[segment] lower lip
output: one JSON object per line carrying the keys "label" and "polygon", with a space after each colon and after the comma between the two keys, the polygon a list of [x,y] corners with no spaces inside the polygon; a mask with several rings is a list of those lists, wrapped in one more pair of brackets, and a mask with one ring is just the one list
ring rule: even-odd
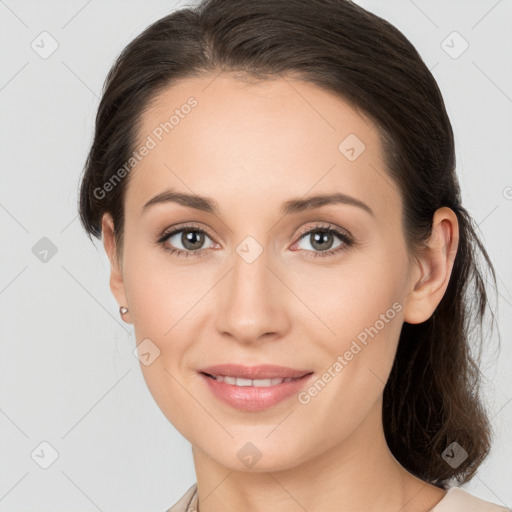
{"label": "lower lip", "polygon": [[266,387],[242,386],[231,385],[224,382],[220,382],[200,372],[200,375],[206,383],[213,394],[222,401],[239,410],[256,412],[265,410],[294,395],[298,394],[305,384],[313,375],[313,372],[298,379]]}

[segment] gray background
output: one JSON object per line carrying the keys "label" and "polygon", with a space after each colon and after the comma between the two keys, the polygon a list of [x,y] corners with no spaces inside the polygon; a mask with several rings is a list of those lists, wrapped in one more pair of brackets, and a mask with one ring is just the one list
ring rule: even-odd
{"label": "gray background", "polygon": [[[0,225],[2,240],[0,247],[0,342],[0,511],[117,511],[164,510],[175,502],[196,479],[189,445],[159,411],[145,384],[134,351],[133,326],[122,323],[108,285],[109,264],[100,241],[92,245],[79,225],[76,208],[78,181],[92,137],[93,122],[103,81],[118,52],[149,24],[186,2],[164,1],[45,1],[0,0],[0,132],[1,148]],[[511,0],[450,1],[404,0],[389,2],[359,0],[359,4],[392,22],[412,41],[435,76],[444,96],[456,136],[458,167],[465,205],[474,217],[499,276],[497,315],[503,345],[498,353],[495,332],[489,342],[482,371],[495,434],[492,452],[466,490],[491,501],[512,507],[512,445],[512,380],[510,370],[512,359],[512,272],[510,267],[512,222],[512,182],[510,145],[512,140]],[[59,44],[55,52],[44,60],[30,45],[45,30]],[[455,59],[464,41],[450,34],[456,30],[470,46]],[[41,466],[51,462],[54,449],[59,457],[45,470]],[[39,52],[51,49],[48,37]]]}

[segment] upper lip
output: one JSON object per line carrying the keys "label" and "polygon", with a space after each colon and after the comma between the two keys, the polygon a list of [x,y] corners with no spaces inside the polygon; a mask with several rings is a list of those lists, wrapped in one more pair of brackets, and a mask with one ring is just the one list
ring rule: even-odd
{"label": "upper lip", "polygon": [[310,370],[297,369],[274,365],[245,366],[238,364],[220,364],[199,369],[199,372],[205,373],[214,376],[226,376],[246,378],[251,380],[258,379],[283,378],[297,378],[313,372]]}

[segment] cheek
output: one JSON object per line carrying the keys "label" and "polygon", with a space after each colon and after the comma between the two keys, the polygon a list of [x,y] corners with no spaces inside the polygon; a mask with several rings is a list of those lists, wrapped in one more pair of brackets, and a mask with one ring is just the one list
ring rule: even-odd
{"label": "cheek", "polygon": [[[299,272],[290,272],[287,279],[293,292],[302,302],[303,318],[307,318],[308,322],[317,332],[322,331],[327,338],[345,340],[354,338],[361,332],[377,323],[379,330],[384,326],[380,321],[382,314],[384,322],[396,324],[397,313],[403,308],[402,303],[405,287],[406,262],[404,256],[398,255],[394,258],[386,258],[379,254],[367,254],[363,256],[356,253],[336,267],[326,268],[317,267],[301,268]],[[295,301],[292,295],[290,301]]]}
{"label": "cheek", "polygon": [[335,442],[338,437],[348,435],[363,421],[381,395],[392,367],[403,319],[399,288],[393,274],[369,271],[344,279],[325,281],[337,291],[324,296],[316,290],[310,298],[315,306],[315,312],[334,333],[322,326],[326,333],[319,336],[316,328],[320,323],[316,319],[300,324],[307,332],[307,338],[315,341],[315,353],[324,355],[318,377],[320,381],[326,382],[325,386],[319,381],[302,396],[305,411],[315,411],[309,414],[316,418],[318,429],[323,424],[337,424],[336,431],[329,432],[330,442]]}
{"label": "cheek", "polygon": [[[191,328],[194,321],[194,308],[203,294],[204,280],[192,278],[184,267],[177,266],[165,261],[166,254],[160,256],[157,248],[143,250],[127,244],[125,253],[124,272],[125,287],[135,334],[136,343],[145,348],[139,351],[140,367],[147,386],[154,399],[166,417],[186,439],[192,430],[186,418],[195,411],[193,402],[183,386],[184,378],[182,370],[182,363],[194,337]],[[145,364],[143,352],[149,352],[151,360],[149,364]]]}
{"label": "cheek", "polygon": [[169,255],[162,249],[158,247],[142,247],[130,246],[127,242],[124,265],[125,274],[124,278],[126,294],[131,307],[131,316],[135,329],[140,331],[141,335],[158,339],[170,335],[174,327],[181,319],[185,319],[197,304],[208,288],[205,272],[200,270],[200,265],[193,268],[189,266],[177,264],[174,256]]}
{"label": "cheek", "polygon": [[326,354],[324,371],[330,368],[336,376],[329,387],[332,393],[330,398],[324,395],[328,402],[337,400],[342,396],[348,407],[354,406],[353,417],[359,417],[362,411],[358,409],[364,401],[368,405],[374,402],[384,386],[392,366],[403,321],[403,300],[407,260],[405,254],[396,253],[391,257],[385,256],[384,250],[374,250],[363,257],[355,256],[348,262],[326,274],[316,273],[314,281],[297,279],[297,293],[313,311],[314,315],[307,313],[307,320],[302,320],[300,325],[307,333],[306,338],[315,341],[318,350]]}

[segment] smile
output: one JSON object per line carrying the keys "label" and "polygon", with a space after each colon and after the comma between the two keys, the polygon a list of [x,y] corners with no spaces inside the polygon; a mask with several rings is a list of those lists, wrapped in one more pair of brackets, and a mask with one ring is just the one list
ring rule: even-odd
{"label": "smile", "polygon": [[289,382],[293,380],[297,380],[299,378],[278,378],[280,377],[265,379],[250,379],[241,377],[237,377],[218,375],[214,375],[204,374],[219,382],[223,382],[227,384],[232,385],[244,387],[250,386],[259,387],[268,387],[280,384],[284,382]]}

